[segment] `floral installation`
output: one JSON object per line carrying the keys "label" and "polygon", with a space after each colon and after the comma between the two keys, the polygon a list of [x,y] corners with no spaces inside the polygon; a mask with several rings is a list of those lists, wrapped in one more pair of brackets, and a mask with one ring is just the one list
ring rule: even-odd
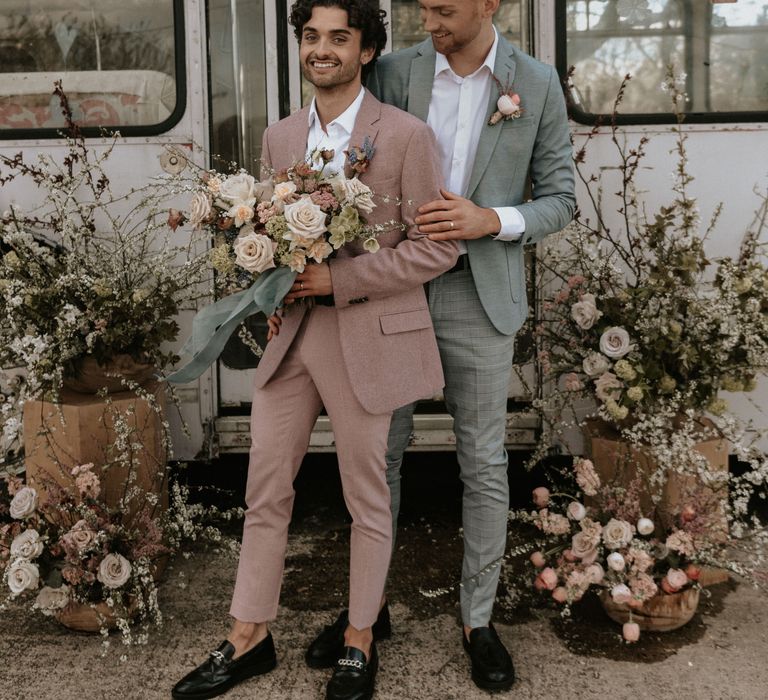
{"label": "floral installation", "polygon": [[731,557],[721,512],[713,495],[694,488],[683,492],[679,505],[671,511],[658,511],[648,497],[648,484],[639,476],[624,486],[603,482],[589,458],[575,458],[568,478],[574,486],[574,494],[554,492],[543,486],[533,489],[532,498],[537,510],[512,512],[512,521],[531,524],[540,532],[536,539],[536,549],[529,558],[534,570],[532,584],[534,588],[551,596],[569,615],[571,604],[582,599],[588,590],[597,590],[629,613],[629,621],[623,625],[623,637],[628,642],[638,641],[640,628],[631,615],[657,596],[670,595],[697,586],[704,566],[729,566]]}
{"label": "floral installation", "polygon": [[492,126],[503,120],[517,119],[522,116],[524,111],[521,107],[521,99],[519,95],[513,91],[508,78],[506,84],[502,84],[500,80],[493,74],[494,83],[495,82],[499,92],[499,97],[496,104],[497,110],[492,114],[487,125]]}
{"label": "floral installation", "polygon": [[20,401],[20,396],[23,390],[24,379],[20,374],[11,374],[0,370],[0,476],[14,474],[21,469],[22,457],[21,432],[22,422],[22,413]]}
{"label": "floral installation", "polygon": [[177,358],[167,345],[179,332],[175,318],[181,306],[202,295],[200,284],[207,270],[206,256],[195,254],[197,242],[192,238],[181,244],[165,224],[168,202],[182,191],[177,178],[158,178],[140,190],[117,191],[109,177],[109,158],[116,140],[98,150],[89,148],[73,118],[60,82],[55,89],[67,123],[65,157],[42,155],[27,163],[21,155],[0,157],[0,184],[24,182],[40,189],[40,205],[27,212],[12,204],[0,218],[0,367],[26,367],[25,397],[58,396],[65,378],[77,377],[85,358],[93,358],[102,366],[119,355],[128,355],[136,362],[161,368]]}
{"label": "floral installation", "polygon": [[[0,479],[0,570],[7,594],[0,606],[1,610],[16,602],[27,601],[32,612],[55,618],[77,605],[94,606],[104,635],[112,626],[121,630],[123,645],[146,643],[150,626],[160,626],[163,620],[158,601],[158,578],[169,556],[176,554],[191,541],[201,542],[237,554],[237,542],[224,536],[212,522],[216,520],[228,521],[243,514],[241,509],[219,512],[214,508],[189,505],[187,491],[176,483],[171,486],[170,508],[162,509],[158,496],[136,488],[129,489],[118,505],[109,508],[102,499],[102,481],[111,466],[89,464],[74,466],[67,474],[67,484],[45,478],[42,493],[16,476]],[[111,645],[105,638],[104,651]]]}

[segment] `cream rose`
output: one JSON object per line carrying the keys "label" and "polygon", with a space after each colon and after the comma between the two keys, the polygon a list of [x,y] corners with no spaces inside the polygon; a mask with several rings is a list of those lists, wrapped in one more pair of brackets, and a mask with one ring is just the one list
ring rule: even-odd
{"label": "cream rose", "polygon": [[604,402],[611,398],[614,398],[614,395],[620,393],[623,387],[622,383],[612,372],[605,372],[595,380],[595,393],[598,398]]}
{"label": "cream rose", "polygon": [[626,604],[632,600],[632,592],[626,584],[617,584],[611,589],[610,594],[615,604]]}
{"label": "cream rose", "polygon": [[279,183],[274,186],[274,191],[272,197],[272,201],[285,203],[291,201],[297,190],[297,186],[294,182],[289,180],[289,181]]}
{"label": "cream rose", "polygon": [[31,590],[37,588],[39,581],[39,571],[36,565],[24,559],[17,559],[7,568],[7,577],[8,585],[13,595],[17,595],[26,590]]}
{"label": "cream rose", "polygon": [[56,611],[63,609],[69,603],[69,587],[64,584],[58,588],[54,588],[46,586],[41,589],[37,596],[34,606],[40,610],[42,614],[49,616],[53,615]]}
{"label": "cream rose", "polygon": [[189,224],[195,227],[199,226],[211,215],[211,201],[209,196],[202,192],[196,192],[193,196],[190,205],[190,215],[188,221]]}
{"label": "cream rose", "polygon": [[344,194],[348,203],[353,205],[359,210],[365,213],[370,213],[376,206],[372,198],[372,193],[369,187],[363,183],[357,178],[352,178],[344,181]]}
{"label": "cream rose", "polygon": [[[254,206],[256,199],[256,181],[254,177],[249,174],[243,172],[229,177],[222,181],[219,187],[218,196],[223,199],[232,203],[245,203],[249,206]],[[210,181],[208,185],[210,188]]]}
{"label": "cream rose", "polygon": [[326,214],[318,205],[314,203],[308,195],[304,195],[299,201],[285,206],[284,214],[290,233],[285,235],[286,239],[290,240],[291,234],[310,239],[315,239],[322,235],[327,229],[326,224]]}
{"label": "cream rose", "polygon": [[607,371],[610,367],[610,361],[603,355],[596,352],[592,352],[582,361],[582,369],[588,376],[593,377],[600,375]]}
{"label": "cream rose", "polygon": [[131,572],[131,563],[121,555],[111,553],[104,558],[99,566],[97,577],[100,582],[108,588],[115,589],[121,587],[129,580]]}
{"label": "cream rose", "polygon": [[248,222],[253,221],[255,213],[253,207],[244,202],[236,202],[227,212],[227,216],[231,217],[234,221],[235,226],[239,227]]}
{"label": "cream rose", "polygon": [[253,231],[237,238],[233,246],[236,257],[236,264],[252,273],[259,273],[275,267],[274,256],[278,244],[267,236]]}
{"label": "cream rose", "polygon": [[605,572],[602,566],[598,563],[594,563],[585,568],[585,574],[589,581],[594,584],[598,584],[602,582],[605,576]]}
{"label": "cream rose", "polygon": [[33,529],[28,529],[18,535],[13,541],[11,545],[10,552],[13,557],[31,560],[39,556],[44,551],[44,546],[37,531]]}
{"label": "cream rose", "polygon": [[653,521],[649,518],[641,517],[637,523],[637,529],[639,533],[644,536],[647,536],[653,533],[655,529],[655,525]]}
{"label": "cream rose", "polygon": [[81,519],[73,526],[69,532],[65,533],[62,537],[62,542],[64,546],[80,553],[84,552],[96,539],[96,534],[91,528],[86,521]]}
{"label": "cream rose", "polygon": [[615,571],[621,571],[625,569],[626,563],[624,558],[619,552],[614,552],[607,556],[607,561],[609,568]]}
{"label": "cream rose", "polygon": [[687,584],[689,580],[686,574],[683,570],[670,568],[668,571],[664,581],[672,591],[676,591],[682,588]]}
{"label": "cream rose", "polygon": [[573,536],[571,544],[571,551],[576,558],[587,561],[584,563],[590,563],[594,562],[597,556],[597,542],[589,533],[582,531]]}
{"label": "cream rose", "polygon": [[571,317],[581,329],[586,330],[592,327],[603,314],[596,308],[596,300],[594,294],[586,293],[581,296],[580,301],[575,303],[571,309]]}
{"label": "cream rose", "polygon": [[621,327],[611,327],[604,332],[600,339],[600,349],[603,354],[610,358],[615,359],[625,356],[631,349],[629,333]]}
{"label": "cream rose", "polygon": [[618,549],[627,546],[631,541],[633,537],[633,528],[627,521],[612,518],[603,528],[602,535],[603,543],[610,549]]}
{"label": "cream rose", "polygon": [[10,516],[15,519],[24,519],[33,514],[37,507],[38,497],[36,490],[31,487],[23,487],[15,494],[10,504]]}

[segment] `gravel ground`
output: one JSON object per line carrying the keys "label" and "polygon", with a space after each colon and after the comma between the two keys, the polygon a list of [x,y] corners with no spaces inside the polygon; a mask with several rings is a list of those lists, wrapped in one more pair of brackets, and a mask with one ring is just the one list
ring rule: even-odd
{"label": "gravel ground", "polygon": [[[617,628],[593,601],[576,608],[572,622],[564,622],[553,608],[527,597],[496,613],[497,629],[513,655],[519,678],[513,689],[500,697],[552,700],[694,698],[701,700],[756,700],[768,697],[768,609],[764,595],[746,585],[727,583],[710,588],[693,620],[683,630],[659,635],[645,634],[637,645],[623,645]],[[0,700],[88,700],[92,699],[151,700],[170,697],[170,688],[226,636],[228,604],[233,585],[235,562],[223,556],[204,552],[188,560],[178,558],[167,570],[160,594],[166,624],[151,635],[148,645],[128,649],[122,662],[119,636],[111,636],[113,649],[102,659],[100,637],[69,632],[53,621],[30,615],[15,606],[0,616]],[[459,490],[453,465],[445,468],[408,470],[401,532],[390,578],[394,637],[379,646],[381,661],[376,697],[380,700],[471,700],[489,697],[472,684],[461,643],[456,593],[428,599],[419,590],[449,584],[458,570],[461,546],[457,537]],[[303,663],[303,650],[318,629],[332,620],[346,597],[348,530],[336,479],[323,462],[303,469],[297,487],[297,500],[280,615],[273,628],[279,656],[279,668],[228,693],[231,699],[298,700],[322,698],[329,672],[309,670]]]}

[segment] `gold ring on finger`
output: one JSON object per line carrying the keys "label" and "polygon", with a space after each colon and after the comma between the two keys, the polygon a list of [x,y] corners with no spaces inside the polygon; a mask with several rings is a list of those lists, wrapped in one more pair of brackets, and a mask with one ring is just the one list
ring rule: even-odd
{"label": "gold ring on finger", "polygon": [[450,224],[450,228],[452,231],[455,227],[454,221],[452,219],[449,223]]}
{"label": "gold ring on finger", "polygon": [[304,286],[303,281],[300,281],[300,291],[302,291],[304,290]]}

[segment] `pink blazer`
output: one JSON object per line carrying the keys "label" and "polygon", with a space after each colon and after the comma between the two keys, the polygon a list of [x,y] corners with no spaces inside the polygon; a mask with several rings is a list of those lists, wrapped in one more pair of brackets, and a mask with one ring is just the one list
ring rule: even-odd
{"label": "pink blazer", "polygon": [[[349,145],[359,147],[368,136],[377,150],[366,172],[359,178],[374,191],[377,206],[367,218],[372,225],[394,220],[403,222],[406,230],[394,230],[379,236],[380,251],[368,254],[359,244],[346,245],[329,261],[344,363],[356,396],[363,407],[372,414],[385,413],[416,400],[435,395],[445,384],[423,284],[454,266],[459,253],[455,242],[434,242],[419,234],[414,219],[419,205],[440,198],[441,179],[437,149],[431,130],[424,122],[396,108],[381,103],[366,90]],[[308,134],[308,107],[268,128],[264,135],[262,157],[265,167],[281,170],[305,159]],[[304,304],[287,308],[279,335],[269,343],[256,371],[255,387],[263,387],[274,374],[296,334],[307,308]],[[382,195],[390,195],[390,203],[382,201]]]}

